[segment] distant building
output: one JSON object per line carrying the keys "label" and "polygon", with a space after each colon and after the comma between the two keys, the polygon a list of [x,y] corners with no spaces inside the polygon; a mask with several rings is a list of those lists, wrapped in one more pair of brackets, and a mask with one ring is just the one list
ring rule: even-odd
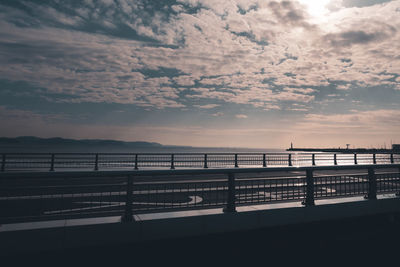
{"label": "distant building", "polygon": [[392,150],[400,151],[400,144],[392,144]]}

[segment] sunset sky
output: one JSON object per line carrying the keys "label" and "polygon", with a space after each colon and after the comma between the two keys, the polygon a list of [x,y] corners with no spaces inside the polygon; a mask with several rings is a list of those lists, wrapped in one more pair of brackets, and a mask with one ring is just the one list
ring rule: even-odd
{"label": "sunset sky", "polygon": [[378,0],[305,0],[298,1],[234,0],[175,0],[160,1],[128,0],[41,1],[1,0],[0,5],[0,136],[10,137],[32,135],[41,137],[90,138],[157,142],[168,145],[269,148],[287,148],[292,141],[296,147],[345,147],[346,142],[356,147],[379,147],[400,141],[400,1]]}

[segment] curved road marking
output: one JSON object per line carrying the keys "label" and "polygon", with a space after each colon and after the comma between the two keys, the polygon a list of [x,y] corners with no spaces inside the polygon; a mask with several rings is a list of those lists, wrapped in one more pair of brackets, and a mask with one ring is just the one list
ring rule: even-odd
{"label": "curved road marking", "polygon": [[[100,205],[100,206],[89,207],[70,209],[51,211],[45,211],[44,214],[51,214],[67,212],[76,211],[88,210],[106,208],[112,207],[125,206],[125,202],[112,202],[102,201],[104,202],[95,201],[89,202],[91,201],[88,201],[84,202],[75,202],[73,203],[84,204],[100,204]],[[133,202],[133,204],[152,205],[162,205],[175,206],[190,205],[200,203],[204,200],[199,196],[188,196],[191,200],[187,202],[177,203],[151,202]],[[104,203],[109,203],[112,205],[102,205]]]}

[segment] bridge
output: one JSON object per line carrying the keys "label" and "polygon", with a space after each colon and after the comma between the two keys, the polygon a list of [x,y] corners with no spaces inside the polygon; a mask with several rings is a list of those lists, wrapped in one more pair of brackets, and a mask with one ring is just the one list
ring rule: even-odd
{"label": "bridge", "polygon": [[[396,214],[400,212],[400,167],[398,154],[366,155],[304,154],[300,156],[288,153],[273,156],[282,160],[277,167],[272,164],[272,155],[223,154],[224,161],[216,161],[213,155],[204,154],[198,157],[202,166],[198,168],[183,166],[180,156],[168,155],[168,162],[157,162],[152,159],[150,169],[139,164],[141,156],[122,155],[131,159],[122,166],[114,164],[107,169],[103,155],[90,154],[90,164],[80,166],[75,159],[69,169],[61,167],[61,154],[35,154],[35,160],[17,160],[17,156],[3,155],[3,170],[0,174],[0,245],[2,250],[45,249],[90,245],[94,241],[107,244],[124,242],[133,243],[171,238],[264,228],[268,227],[383,214]],[[253,156],[261,166],[254,168]],[[139,168],[135,170],[136,158]],[[244,167],[246,162],[253,167]],[[319,165],[328,161],[332,164]],[[89,154],[83,154],[86,161]],[[268,164],[264,168],[264,159]],[[37,160],[37,155],[44,160]],[[204,168],[205,161],[208,166]],[[229,164],[227,169],[224,164]]]}

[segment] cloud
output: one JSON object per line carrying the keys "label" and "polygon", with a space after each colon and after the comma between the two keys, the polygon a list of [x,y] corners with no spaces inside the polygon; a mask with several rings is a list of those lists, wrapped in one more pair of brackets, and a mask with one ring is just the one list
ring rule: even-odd
{"label": "cloud", "polygon": [[279,110],[282,108],[278,105],[270,104],[266,104],[264,110]]}
{"label": "cloud", "polygon": [[218,113],[213,113],[212,116],[217,117],[223,116],[225,114],[222,112],[216,112]]}
{"label": "cloud", "polygon": [[288,1],[283,1],[279,2],[275,1],[268,2],[268,6],[272,11],[276,19],[282,24],[292,26],[296,26],[303,27],[307,28],[312,26],[305,21],[307,16],[305,10],[298,6],[296,2]]}
{"label": "cloud", "polygon": [[382,110],[378,110],[362,111],[354,110],[350,113],[346,114],[331,114],[327,115],[319,114],[309,114],[305,116],[303,127],[307,127],[313,125],[315,126],[318,125],[321,127],[330,127],[363,128],[372,130],[382,131],[382,129],[378,129],[384,125],[390,128],[400,128],[400,121],[397,119],[400,115],[400,110],[380,109]]}
{"label": "cloud", "polygon": [[343,83],[342,85],[338,85],[335,87],[339,90],[349,90],[351,86],[351,84],[346,84],[344,85]]}
{"label": "cloud", "polygon": [[244,114],[236,114],[235,117],[239,119],[244,119],[248,118],[248,116]]}
{"label": "cloud", "polygon": [[195,107],[203,109],[212,109],[221,105],[216,104],[208,104],[206,105],[194,105]]}
{"label": "cloud", "polygon": [[175,77],[174,80],[178,85],[183,86],[191,86],[195,85],[195,80],[189,75],[180,75],[182,76]]}
{"label": "cloud", "polygon": [[380,42],[384,40],[393,36],[397,31],[393,26],[386,25],[382,25],[379,29],[374,30],[369,28],[369,31],[361,30],[351,30],[345,31],[338,33],[331,33],[324,36],[324,39],[331,45],[335,47],[344,47],[359,44],[366,44],[374,42]]}
{"label": "cloud", "polygon": [[[371,52],[363,50],[352,51],[353,67],[345,64],[331,64],[332,56],[327,52],[311,47],[312,43],[325,40],[327,47],[320,47],[329,51],[329,46],[342,46],[341,52],[355,44],[385,43],[395,33],[394,26],[382,20],[380,14],[391,14],[392,7],[386,7],[372,16],[371,20],[361,21],[352,13],[347,15],[346,20],[337,20],[338,30],[326,34],[316,25],[311,25],[306,9],[292,1],[244,1],[232,1],[222,4],[212,1],[183,1],[178,13],[169,13],[167,6],[147,10],[140,2],[118,1],[103,3],[88,2],[83,6],[67,5],[68,12],[56,5],[51,6],[32,4],[28,7],[35,12],[49,10],[57,15],[46,18],[38,15],[36,21],[41,24],[41,28],[23,27],[8,22],[16,13],[21,20],[35,19],[28,13],[14,7],[6,7],[11,15],[2,14],[3,42],[4,57],[1,64],[7,64],[12,68],[0,70],[0,76],[15,80],[24,80],[73,97],[75,102],[84,101],[127,103],[150,106],[161,101],[148,101],[159,90],[157,98],[167,100],[161,106],[180,107],[185,106],[184,94],[180,94],[178,99],[172,88],[168,93],[162,90],[167,84],[171,89],[173,84],[190,88],[198,86],[196,82],[213,87],[224,85],[234,93],[213,93],[216,99],[223,98],[228,102],[251,103],[266,79],[270,79],[272,84],[285,87],[290,86],[304,87],[329,85],[328,79],[347,81],[358,80],[366,85],[374,85],[381,81],[374,78],[375,74],[385,70],[393,72],[395,67],[382,64],[382,59],[375,60],[377,67],[373,72],[359,71],[365,65],[361,56]],[[153,74],[164,75],[161,70],[172,66],[176,69],[178,75],[149,83],[149,75],[143,70],[152,70]],[[83,27],[88,23],[98,23],[101,12],[105,12],[103,17],[117,28],[110,32],[105,28],[95,28],[93,33]],[[67,23],[70,28],[59,28],[54,22],[59,13],[78,23]],[[376,55],[391,51],[380,47],[373,47]],[[296,27],[304,28],[304,39],[299,38]],[[137,79],[132,75],[132,70],[140,71],[144,76]],[[362,16],[370,16],[372,11],[364,10]],[[186,10],[188,6],[195,8],[191,13]],[[272,96],[265,97],[263,93],[261,98],[271,100]],[[282,96],[275,97],[275,101],[288,96]],[[247,11],[241,13],[238,6]],[[115,37],[117,32],[123,39]],[[346,67],[346,73],[340,73]],[[300,97],[301,101],[310,101]],[[296,74],[289,77],[287,73]]]}
{"label": "cloud", "polygon": [[343,7],[363,7],[370,6],[378,4],[381,4],[392,1],[394,0],[341,0]]}

